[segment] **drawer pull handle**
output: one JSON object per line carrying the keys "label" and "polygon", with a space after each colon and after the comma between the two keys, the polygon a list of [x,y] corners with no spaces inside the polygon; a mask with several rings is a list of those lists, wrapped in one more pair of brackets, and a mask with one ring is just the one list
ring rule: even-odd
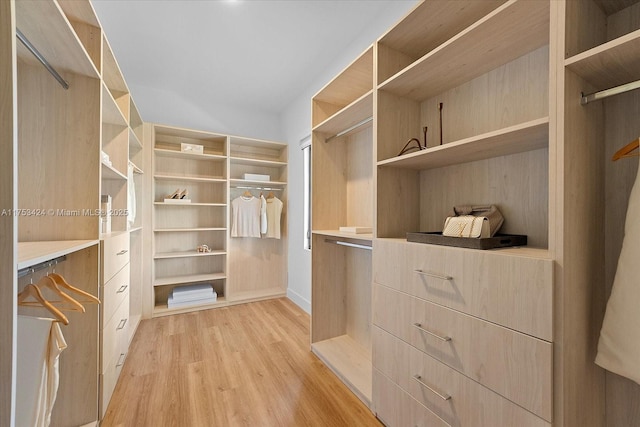
{"label": "drawer pull handle", "polygon": [[129,251],[125,249],[122,250],[115,255],[123,255],[127,253]]}
{"label": "drawer pull handle", "polygon": [[451,395],[444,395],[440,393],[422,381],[422,377],[419,375],[414,375],[412,378],[422,386],[435,394],[443,400],[446,401],[451,399]]}
{"label": "drawer pull handle", "polygon": [[124,363],[125,357],[126,359],[126,355],[125,353],[121,353],[118,361],[116,365],[116,368],[122,366]]}
{"label": "drawer pull handle", "polygon": [[418,274],[436,278],[444,280],[453,280],[453,277],[451,276],[438,274],[436,273],[425,271],[418,269],[417,269],[413,271]]}
{"label": "drawer pull handle", "polygon": [[122,285],[118,290],[116,293],[121,293],[125,291],[128,287],[128,285]]}
{"label": "drawer pull handle", "polygon": [[120,330],[123,329],[126,324],[128,319],[121,319],[121,320],[116,329],[116,330]]}
{"label": "drawer pull handle", "polygon": [[444,336],[444,337],[435,333],[423,328],[421,323],[414,323],[413,326],[415,327],[422,332],[423,332],[432,336],[442,341],[447,342],[452,340],[452,338],[448,336]]}

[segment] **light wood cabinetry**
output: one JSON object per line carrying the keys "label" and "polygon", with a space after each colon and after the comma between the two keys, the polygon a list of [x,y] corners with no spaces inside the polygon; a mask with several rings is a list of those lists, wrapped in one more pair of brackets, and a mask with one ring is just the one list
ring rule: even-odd
{"label": "light wood cabinetry", "polygon": [[[312,99],[314,190],[313,306],[312,331],[322,331],[322,340],[337,335],[350,314],[367,310],[350,306],[346,294],[352,282],[373,282],[373,296],[360,300],[372,304],[372,408],[387,425],[525,425],[600,426],[637,425],[640,390],[636,384],[599,368],[594,362],[604,308],[615,275],[628,199],[638,168],[637,161],[609,161],[615,151],[638,137],[638,91],[629,91],[581,106],[580,97],[639,80],[640,3],[636,1],[428,1],[422,2],[373,44],[373,89],[341,90],[346,96],[328,95],[357,71],[363,60],[358,59]],[[528,235],[527,247],[483,251],[406,242],[406,232],[439,232],[455,205],[495,203],[505,217],[502,233]],[[348,275],[350,261],[343,253],[333,254],[327,241],[345,238],[336,228],[354,219],[373,225],[372,272],[361,272],[356,280]],[[360,118],[373,113],[371,156],[359,152],[359,166],[352,166],[348,152],[326,138],[359,121],[345,119],[353,114]],[[358,169],[366,170],[372,162],[371,195],[353,197],[348,190]],[[464,396],[465,405],[439,398],[399,367],[420,371],[421,381],[440,393]],[[426,148],[399,155],[410,138],[422,139],[427,127]],[[365,200],[373,205],[374,217],[348,209],[352,200]],[[340,358],[348,361],[363,352],[342,346]],[[474,414],[478,407],[493,409]],[[373,108],[363,113],[368,101]]]}
{"label": "light wood cabinetry", "polygon": [[[157,316],[223,306],[230,304],[281,296],[286,294],[286,208],[280,217],[281,238],[232,238],[230,233],[231,223],[231,201],[248,190],[257,197],[262,192],[265,197],[272,193],[286,204],[287,164],[287,144],[154,124],[151,137],[153,152],[153,222],[154,255],[153,260],[153,315]],[[174,288],[197,283],[211,283],[217,294],[217,300],[213,303],[189,305],[169,308],[166,301]],[[182,149],[182,144],[202,145],[202,152]],[[185,202],[169,199],[171,195],[185,191]],[[211,252],[197,252],[199,245],[207,245]],[[266,180],[245,174],[270,176]]]}
{"label": "light wood cabinetry", "polygon": [[[2,168],[11,175],[7,204],[12,224],[6,225],[15,232],[2,235],[2,250],[17,254],[17,260],[1,281],[14,290],[10,298],[2,298],[2,311],[8,313],[7,324],[15,327],[17,313],[44,316],[49,315],[40,308],[15,307],[15,294],[53,269],[73,285],[105,300],[101,306],[83,303],[86,313],[66,313],[70,323],[62,329],[68,348],[60,355],[60,382],[51,425],[84,425],[98,422],[118,375],[111,378],[112,384],[106,387],[104,377],[106,362],[117,349],[124,354],[141,315],[127,321],[126,335],[117,346],[102,332],[119,309],[123,318],[129,319],[132,311],[140,312],[139,306],[129,304],[129,294],[139,293],[141,281],[131,282],[130,270],[139,276],[142,244],[136,246],[137,256],[120,264],[117,256],[109,257],[109,242],[118,241],[131,248],[127,215],[128,162],[142,151],[130,149],[136,132],[140,132],[142,121],[134,105],[110,47],[89,1],[46,0],[37,2],[18,0],[4,3],[0,26],[10,32],[11,45],[16,49],[2,48],[0,62],[8,70],[2,79],[10,87],[2,95],[10,104],[7,111],[12,111],[15,125],[12,135],[2,139],[2,152],[11,153]],[[0,401],[11,403],[14,398],[10,388],[16,381],[16,365],[21,359],[19,352],[13,356],[2,360],[3,384],[10,387],[1,391]],[[113,207],[119,214],[112,217],[112,233],[102,233],[100,225],[101,194],[112,194]],[[24,269],[65,256],[65,260],[46,269],[17,278],[15,268]],[[59,80],[45,68],[26,45],[32,45],[58,74]],[[13,411],[2,411],[2,425],[7,425]],[[125,294],[114,291],[116,282],[127,285]],[[2,342],[11,342],[11,334],[2,332]],[[108,153],[110,162],[103,161],[102,152]],[[143,224],[138,218],[137,228]]]}
{"label": "light wood cabinetry", "polygon": [[373,227],[374,188],[372,117],[373,111],[373,62],[374,50],[372,46],[312,98],[312,234],[312,307],[311,348],[351,389],[367,405],[371,405],[372,391],[371,345],[371,251],[372,233],[358,234],[340,231],[340,227]]}

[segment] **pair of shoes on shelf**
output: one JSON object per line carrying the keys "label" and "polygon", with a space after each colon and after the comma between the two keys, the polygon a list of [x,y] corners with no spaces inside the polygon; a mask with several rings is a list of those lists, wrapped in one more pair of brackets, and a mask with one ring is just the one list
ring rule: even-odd
{"label": "pair of shoes on shelf", "polygon": [[185,199],[188,195],[188,191],[187,189],[181,190],[182,189],[177,189],[174,193],[166,197],[168,199]]}

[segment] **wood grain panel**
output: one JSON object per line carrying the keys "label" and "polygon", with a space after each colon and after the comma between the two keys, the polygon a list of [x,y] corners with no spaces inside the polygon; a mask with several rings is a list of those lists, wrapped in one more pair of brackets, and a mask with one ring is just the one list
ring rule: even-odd
{"label": "wood grain panel", "polygon": [[[64,90],[41,65],[19,64],[18,85],[21,95],[18,101],[18,111],[21,118],[19,125],[19,207],[27,209],[44,209],[45,216],[25,216],[19,218],[19,241],[93,239],[98,236],[98,216],[82,215],[82,209],[97,210],[100,206],[99,194],[100,182],[100,82],[94,79],[68,74],[64,76],[71,88]],[[78,216],[61,214],[57,210],[81,212]]]}
{"label": "wood grain panel", "polygon": [[[14,2],[1,2],[0,7],[0,148],[3,154],[0,158],[0,208],[11,210],[17,208],[17,183],[16,179],[17,157],[17,95],[16,74]],[[3,344],[0,349],[0,426],[8,427],[12,426],[12,408],[15,404],[14,351],[16,351],[16,343],[14,333],[16,322],[16,312],[15,303],[17,291],[16,286],[16,266],[18,262],[16,250],[17,242],[17,217],[11,214],[0,216],[0,280],[3,284],[0,288],[0,340]]]}
{"label": "wood grain panel", "polygon": [[[374,285],[374,321],[382,328],[458,371],[549,421],[552,417],[552,344],[529,336],[410,296],[380,285]],[[441,337],[450,337],[449,341],[445,342],[415,327],[416,322],[424,329]],[[406,316],[396,313],[410,313]]]}
{"label": "wood grain panel", "polygon": [[347,161],[349,166],[347,170],[346,195],[346,217],[341,225],[348,226],[373,226],[373,213],[374,209],[373,198],[374,187],[372,173],[373,164],[372,151],[372,127],[368,126],[362,130],[347,136],[344,142]]}
{"label": "wood grain panel", "polygon": [[287,249],[283,240],[271,239],[230,238],[228,255],[229,259],[228,285],[229,289],[229,298],[233,298],[233,294],[248,291],[257,291],[274,288],[279,288],[285,293],[287,285]]}

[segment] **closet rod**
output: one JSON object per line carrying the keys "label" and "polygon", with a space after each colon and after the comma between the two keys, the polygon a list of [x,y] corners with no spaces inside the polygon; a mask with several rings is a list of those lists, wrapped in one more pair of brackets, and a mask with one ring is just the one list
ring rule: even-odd
{"label": "closet rod", "polygon": [[333,139],[337,138],[346,134],[368,123],[373,120],[373,116],[371,116],[352,126],[336,134],[325,139],[325,143],[326,143]]}
{"label": "closet rod", "polygon": [[263,187],[251,186],[232,186],[232,188],[243,189],[253,189],[257,190],[276,191],[282,191],[282,188]]}
{"label": "closet rod", "polygon": [[590,102],[606,98],[608,97],[640,88],[640,80],[632,82],[622,85],[601,91],[586,95],[582,94],[581,101],[581,105],[585,105]]}
{"label": "closet rod", "polygon": [[372,246],[358,244],[336,240],[329,239],[325,239],[325,242],[339,245],[344,246],[362,249],[368,250],[372,250]]}
{"label": "closet rod", "polygon": [[48,62],[41,54],[21,32],[19,29],[16,29],[16,36],[22,43],[39,61],[54,77],[61,85],[65,90],[69,88],[68,84],[60,75]]}
{"label": "closet rod", "polygon": [[64,256],[59,257],[43,262],[18,270],[18,274],[17,277],[20,278],[33,273],[40,270],[48,268],[66,260],[66,255],[62,255]]}

